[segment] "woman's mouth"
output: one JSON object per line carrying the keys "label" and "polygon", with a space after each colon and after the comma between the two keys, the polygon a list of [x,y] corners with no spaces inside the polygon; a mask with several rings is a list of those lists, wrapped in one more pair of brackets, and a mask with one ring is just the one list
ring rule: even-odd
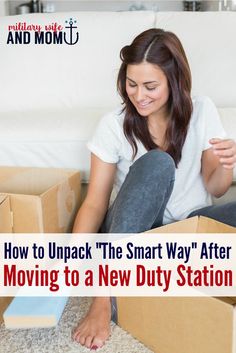
{"label": "woman's mouth", "polygon": [[144,109],[148,107],[152,102],[153,101],[147,101],[149,102],[144,102],[140,103],[136,102],[136,106],[140,109]]}

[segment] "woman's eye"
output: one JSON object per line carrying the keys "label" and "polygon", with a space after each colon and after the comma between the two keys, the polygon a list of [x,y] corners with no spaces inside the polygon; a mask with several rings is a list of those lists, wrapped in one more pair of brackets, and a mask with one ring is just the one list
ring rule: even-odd
{"label": "woman's eye", "polygon": [[146,87],[147,90],[151,91],[156,89],[156,87]]}
{"label": "woman's eye", "polygon": [[136,85],[132,84],[129,83],[129,87],[133,87],[132,88],[136,87]]}

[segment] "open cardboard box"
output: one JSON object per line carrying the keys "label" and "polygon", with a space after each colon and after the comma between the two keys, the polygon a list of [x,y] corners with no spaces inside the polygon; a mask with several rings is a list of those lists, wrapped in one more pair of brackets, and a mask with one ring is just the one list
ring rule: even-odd
{"label": "open cardboard box", "polygon": [[[118,324],[156,353],[236,353],[236,298],[193,297],[121,297],[117,299]],[[194,217],[189,219],[148,231],[154,233],[236,233],[236,228],[228,226],[222,223],[203,217]]]}
{"label": "open cardboard box", "polygon": [[12,231],[12,224],[11,219],[10,206],[9,197],[6,195],[4,195],[0,194],[0,233],[11,233]]}
{"label": "open cardboard box", "polygon": [[8,167],[0,167],[0,192],[9,196],[10,204],[10,208],[12,215],[12,224],[14,233],[50,233],[69,232],[71,231],[80,200],[80,175],[78,171],[65,169],[47,168]]}

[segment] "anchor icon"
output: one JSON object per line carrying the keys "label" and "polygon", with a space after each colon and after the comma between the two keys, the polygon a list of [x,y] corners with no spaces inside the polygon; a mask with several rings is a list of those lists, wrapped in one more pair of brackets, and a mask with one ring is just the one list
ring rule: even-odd
{"label": "anchor icon", "polygon": [[[73,24],[77,22],[76,19],[74,22],[72,18],[70,18],[69,25],[70,26],[65,26],[65,28],[70,29],[70,38],[69,43],[66,39],[66,34],[68,34],[64,32],[64,41],[69,45],[74,45],[78,42],[79,38],[79,34],[80,33],[76,32],[76,38],[74,42],[73,41],[73,30],[77,28],[77,26],[73,26]],[[65,21],[65,23],[68,23],[68,21]]]}

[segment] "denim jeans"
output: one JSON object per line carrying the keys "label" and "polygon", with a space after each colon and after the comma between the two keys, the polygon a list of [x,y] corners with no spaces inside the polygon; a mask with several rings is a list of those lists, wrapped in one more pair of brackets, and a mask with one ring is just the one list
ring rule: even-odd
{"label": "denim jeans", "polygon": [[139,233],[162,225],[163,217],[165,208],[171,194],[174,184],[175,166],[174,162],[170,155],[159,150],[151,150],[134,162],[129,171],[120,189],[116,198],[106,215],[100,231],[104,233]]}
{"label": "denim jeans", "polygon": [[188,218],[193,217],[199,215],[205,216],[209,218],[213,219],[231,226],[236,227],[236,202],[232,202],[221,205],[214,205],[206,207],[193,211],[188,217]]}

